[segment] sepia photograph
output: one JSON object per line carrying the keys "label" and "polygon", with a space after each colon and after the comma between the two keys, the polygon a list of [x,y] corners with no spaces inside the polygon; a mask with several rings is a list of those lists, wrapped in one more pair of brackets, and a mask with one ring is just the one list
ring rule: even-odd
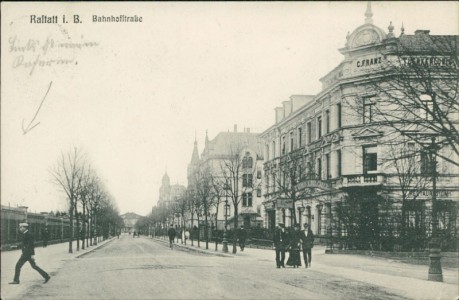
{"label": "sepia photograph", "polygon": [[30,2],[1,2],[1,62],[0,105],[1,299],[200,299],[459,299],[459,1],[252,1]]}

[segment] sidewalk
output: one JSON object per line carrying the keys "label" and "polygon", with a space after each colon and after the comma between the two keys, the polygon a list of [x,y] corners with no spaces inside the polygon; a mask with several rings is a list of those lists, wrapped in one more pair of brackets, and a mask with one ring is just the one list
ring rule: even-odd
{"label": "sidewalk", "polygon": [[[315,246],[312,251],[312,268],[303,271],[320,272],[352,280],[380,286],[385,289],[394,291],[401,296],[412,299],[458,299],[459,293],[459,276],[457,268],[449,268],[443,264],[443,282],[433,282],[427,280],[428,272],[428,266],[411,264],[401,262],[385,258],[360,255],[338,254],[325,254],[325,246]],[[222,255],[239,259],[253,260],[248,265],[255,259],[261,264],[272,262],[273,269],[275,266],[275,254],[274,250],[259,249],[253,248],[246,248],[244,252],[240,251],[238,246],[236,254],[232,254],[232,243],[228,244],[229,254],[222,253],[222,246],[218,245],[218,250],[216,253],[214,243],[209,243],[209,249],[205,250],[205,243],[201,242],[201,247],[197,247],[196,240],[193,247],[188,240],[186,245],[179,243],[173,246],[193,251],[197,251],[211,255]],[[168,245],[168,240],[158,239],[153,240],[162,242]],[[289,272],[289,267],[282,271]]]}
{"label": "sidewalk", "polygon": [[[10,251],[1,251],[1,299],[6,300],[13,299],[17,299],[29,288],[35,285],[43,285],[43,278],[34,270],[30,266],[28,262],[21,268],[20,285],[10,285],[14,275],[15,265],[21,254],[21,250],[12,250]],[[35,258],[37,265],[46,271],[51,277],[51,278],[48,284],[52,283],[53,277],[66,261],[75,259],[95,250],[100,247],[113,240],[113,238],[98,243],[97,246],[90,246],[84,250],[76,251],[76,242],[73,242],[73,253],[68,253],[68,242],[64,243],[50,245],[46,248],[38,247],[35,248]]]}

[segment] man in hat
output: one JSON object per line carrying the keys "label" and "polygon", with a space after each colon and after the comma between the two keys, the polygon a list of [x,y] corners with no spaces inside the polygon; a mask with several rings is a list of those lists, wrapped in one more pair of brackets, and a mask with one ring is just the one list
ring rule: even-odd
{"label": "man in hat", "polygon": [[283,223],[278,223],[278,225],[274,232],[273,239],[276,255],[276,264],[277,268],[281,268],[279,267],[285,268],[284,262],[285,260],[285,250],[288,243],[287,238],[287,234],[285,230],[285,227]]}
{"label": "man in hat", "polygon": [[35,254],[34,249],[34,241],[33,237],[28,230],[29,226],[26,222],[19,224],[19,229],[22,234],[22,243],[21,247],[22,251],[22,254],[17,263],[15,269],[15,273],[13,281],[9,284],[19,284],[20,272],[23,265],[28,261],[33,269],[40,273],[41,276],[45,279],[44,283],[47,283],[49,281],[50,277],[46,272],[36,265],[34,257]]}
{"label": "man in hat", "polygon": [[173,249],[173,245],[176,234],[176,231],[173,225],[174,224],[171,224],[168,230],[168,233],[170,245],[171,250]]}
{"label": "man in hat", "polygon": [[300,236],[303,250],[303,259],[304,257],[305,268],[311,267],[311,250],[313,246],[314,240],[314,235],[311,229],[309,228],[308,223],[304,223],[304,230],[302,231]]}
{"label": "man in hat", "polygon": [[238,231],[238,236],[239,244],[241,251],[244,251],[246,238],[247,238],[247,233],[244,227],[244,225],[241,225],[239,230]]}

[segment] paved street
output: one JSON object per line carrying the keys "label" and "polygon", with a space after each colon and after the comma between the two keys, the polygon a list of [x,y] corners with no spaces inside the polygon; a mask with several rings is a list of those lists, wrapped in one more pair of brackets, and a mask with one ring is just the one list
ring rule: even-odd
{"label": "paved street", "polygon": [[[276,269],[273,258],[274,252],[269,250],[249,249],[236,255],[218,255],[212,250],[199,249],[195,247],[178,245],[171,251],[164,240],[157,240],[144,237],[133,238],[127,234],[118,239],[112,239],[93,251],[86,250],[79,258],[73,257],[60,259],[63,254],[55,254],[55,260],[45,258],[55,249],[64,249],[63,245],[54,245],[45,249],[37,248],[37,262],[54,276],[48,284],[43,285],[40,277],[28,264],[24,266],[20,286],[7,285],[6,272],[11,278],[14,265],[12,258],[17,259],[18,251],[2,253],[2,299],[194,299],[394,299],[453,299],[457,294],[457,270],[445,269],[445,283],[429,282],[425,280],[426,272],[425,266],[417,266],[398,263],[376,258],[347,255],[324,255],[322,247],[314,248],[313,269]],[[6,270],[4,263],[5,256],[9,256]],[[14,293],[14,289],[21,289],[20,293]]]}

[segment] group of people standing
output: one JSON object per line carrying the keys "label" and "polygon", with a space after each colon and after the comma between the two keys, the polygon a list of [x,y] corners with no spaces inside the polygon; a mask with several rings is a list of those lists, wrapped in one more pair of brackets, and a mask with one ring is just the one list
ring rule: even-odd
{"label": "group of people standing", "polygon": [[301,267],[301,260],[300,251],[302,251],[305,268],[311,267],[311,263],[312,259],[311,254],[311,249],[313,248],[314,238],[313,232],[309,227],[308,223],[303,223],[303,230],[301,230],[299,224],[295,224],[292,229],[286,229],[284,223],[279,223],[273,235],[273,239],[276,255],[276,264],[277,268],[285,268],[285,252],[290,252],[286,264],[294,268]]}

